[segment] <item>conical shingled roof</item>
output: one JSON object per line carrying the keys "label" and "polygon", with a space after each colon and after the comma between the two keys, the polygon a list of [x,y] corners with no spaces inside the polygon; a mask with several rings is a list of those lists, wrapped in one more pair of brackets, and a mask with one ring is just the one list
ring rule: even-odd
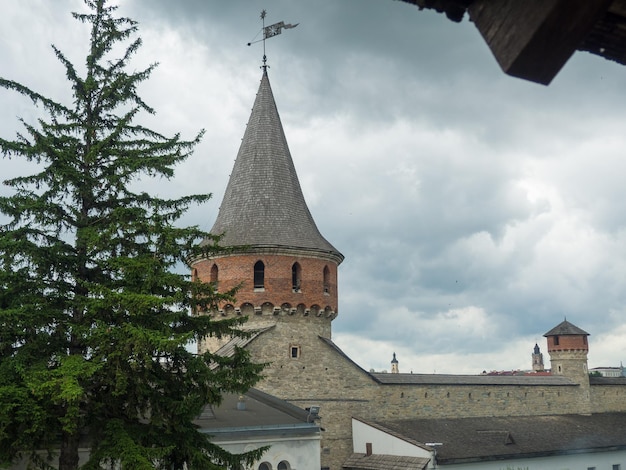
{"label": "conical shingled roof", "polygon": [[589,333],[588,333],[576,326],[566,320],[565,320],[543,335],[544,337],[553,336],[565,336],[572,335],[581,336],[579,335],[589,336]]}
{"label": "conical shingled roof", "polygon": [[219,244],[226,247],[246,246],[251,247],[277,247],[320,252],[325,253],[341,261],[344,257],[319,232],[304,199],[274,99],[266,69],[264,71],[251,114],[216,221],[210,233],[216,235],[224,234]]}

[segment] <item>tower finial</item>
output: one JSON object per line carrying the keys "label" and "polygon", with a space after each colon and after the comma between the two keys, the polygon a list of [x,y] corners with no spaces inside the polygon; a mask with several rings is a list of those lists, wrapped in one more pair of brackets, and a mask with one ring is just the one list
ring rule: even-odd
{"label": "tower finial", "polygon": [[264,8],[261,12],[260,17],[262,21],[262,28],[264,33],[263,36],[263,60],[262,58],[263,63],[262,67],[264,71],[265,72],[267,68],[266,62],[267,60],[266,56],[265,43],[266,39],[265,28],[265,23],[266,11]]}
{"label": "tower finial", "polygon": [[248,47],[258,42],[263,41],[263,58],[262,60],[263,64],[261,67],[265,72],[268,67],[267,61],[265,45],[265,41],[270,38],[277,35],[281,34],[282,29],[288,29],[295,28],[300,23],[292,24],[286,24],[282,21],[266,27],[265,24],[265,19],[267,12],[264,8],[261,12],[260,17],[262,21],[262,29],[263,35],[262,39],[252,41],[247,43]]}

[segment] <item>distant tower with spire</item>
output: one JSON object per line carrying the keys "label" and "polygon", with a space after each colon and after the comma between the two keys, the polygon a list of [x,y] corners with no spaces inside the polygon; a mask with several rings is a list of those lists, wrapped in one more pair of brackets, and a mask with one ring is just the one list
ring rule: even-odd
{"label": "distant tower with spire", "polygon": [[537,343],[536,342],[533,352],[531,356],[532,358],[532,370],[535,372],[543,372],[545,369],[544,365],[543,356]]}
{"label": "distant tower with spire", "polygon": [[393,356],[393,357],[391,361],[391,373],[395,373],[395,374],[399,373],[398,361],[396,357],[396,353],[394,351]]}
{"label": "distant tower with spire", "polygon": [[[287,143],[268,77],[267,68],[264,63],[259,89],[217,217],[210,234],[222,236],[218,244],[228,250],[222,253],[209,254],[192,262],[192,276],[206,282],[214,282],[220,291],[226,291],[240,285],[235,301],[221,304],[218,311],[209,312],[213,317],[244,316],[248,318],[247,327],[257,330],[271,328],[275,337],[272,347],[277,348],[277,355],[295,360],[313,351],[307,351],[308,336],[331,338],[331,322],[338,314],[337,268],[345,257],[321,235],[306,204]],[[207,338],[199,344],[199,351],[216,350],[230,339]],[[268,356],[260,359],[276,362],[276,358]]]}

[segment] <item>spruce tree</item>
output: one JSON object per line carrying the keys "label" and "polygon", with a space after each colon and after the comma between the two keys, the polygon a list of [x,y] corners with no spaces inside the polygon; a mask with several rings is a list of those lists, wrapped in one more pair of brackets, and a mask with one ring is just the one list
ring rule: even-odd
{"label": "spruce tree", "polygon": [[[244,350],[237,350],[232,357],[192,354],[186,347],[205,336],[242,335],[238,319],[214,321],[207,316],[189,314],[216,306],[220,301],[232,298],[234,292],[218,293],[213,285],[199,283],[180,273],[180,264],[198,255],[199,241],[211,236],[196,227],[178,227],[181,217],[191,205],[205,202],[211,195],[193,195],[175,199],[163,199],[131,188],[140,178],[172,178],[174,166],[188,157],[202,136],[202,131],[191,140],[164,136],[135,122],[141,114],[155,111],[137,95],[137,87],[150,76],[155,64],[139,72],[127,73],[129,62],[141,45],[135,20],[115,16],[116,8],[101,0],[85,0],[90,13],[72,15],[91,30],[83,76],[57,47],[52,49],[64,67],[74,100],[70,105],[58,103],[14,81],[0,78],[0,87],[18,92],[43,108],[46,117],[33,124],[22,120],[24,130],[12,140],[0,139],[0,150],[6,159],[24,159],[38,164],[36,173],[3,181],[11,188],[10,196],[0,197],[0,210],[3,214],[0,236],[0,465],[28,457],[37,468],[50,468],[51,456],[58,455],[60,470],[111,468],[136,469],[193,469],[234,468],[260,457],[260,450],[234,457],[212,444],[192,423],[206,404],[218,404],[224,392],[244,392],[258,380],[262,367],[252,363]],[[79,467],[78,447],[91,447],[90,460]]]}

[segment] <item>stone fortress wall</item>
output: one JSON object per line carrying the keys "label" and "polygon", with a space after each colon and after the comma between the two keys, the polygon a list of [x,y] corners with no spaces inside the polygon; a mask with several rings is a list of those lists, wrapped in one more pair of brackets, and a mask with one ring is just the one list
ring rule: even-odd
{"label": "stone fortress wall", "polygon": [[[322,466],[337,470],[352,453],[351,418],[358,417],[374,421],[408,418],[447,418],[581,414],[626,411],[626,381],[589,379],[587,367],[587,334],[546,337],[554,375],[508,376],[466,376],[417,374],[369,373],[357,365],[331,342],[331,323],[337,314],[337,265],[327,259],[285,254],[257,253],[201,260],[194,264],[194,275],[209,283],[217,267],[219,274],[219,289],[226,289],[240,285],[236,303],[223,305],[218,311],[207,313],[216,317],[247,316],[246,328],[261,332],[245,346],[256,362],[268,364],[257,388],[304,408],[314,405],[321,405],[322,447]],[[252,266],[261,259],[266,269],[263,289],[254,288]],[[217,350],[227,338],[218,343],[213,338],[201,344],[200,349]],[[294,263],[299,263],[302,278],[296,289],[292,275]]]}
{"label": "stone fortress wall", "polygon": [[[570,414],[626,411],[626,383],[614,384],[581,385],[565,376],[454,376],[411,374],[371,374],[359,367],[329,341],[312,331],[318,328],[325,331],[326,327],[292,317],[275,318],[274,326],[246,346],[256,361],[270,363],[258,388],[304,408],[313,405],[320,405],[321,426],[326,430],[322,433],[322,465],[337,470],[352,452],[351,420],[353,416],[374,420],[384,420],[408,418],[444,418]],[[300,357],[291,358],[290,347],[295,344],[300,347]]]}
{"label": "stone fortress wall", "polygon": [[[257,388],[304,408],[314,405],[321,405],[322,447],[322,465],[332,470],[340,470],[342,464],[352,453],[351,420],[353,416],[375,421],[408,418],[446,418],[596,413],[626,411],[626,383],[613,380],[589,379],[587,371],[587,351],[586,336],[560,338],[560,344],[555,345],[552,337],[546,338],[553,365],[560,365],[560,373],[552,376],[458,376],[450,375],[370,373],[362,369],[331,342],[331,323],[336,315],[336,310],[315,309],[325,299],[330,306],[336,298],[336,264],[333,271],[331,292],[324,292],[321,272],[327,264],[326,260],[286,257],[275,259],[257,256],[230,259],[231,267],[219,259],[221,288],[229,285],[222,276],[230,269],[238,279],[251,279],[251,269],[243,270],[235,265],[251,266],[258,258],[266,261],[268,277],[264,290],[255,290],[250,282],[242,285],[236,308],[232,305],[211,313],[215,318],[246,315],[249,319],[245,327],[263,332],[245,346],[256,362],[268,364]],[[291,272],[291,267],[296,261],[317,275],[317,280],[302,281],[300,292],[294,292],[291,278],[285,276],[277,282],[274,278],[276,272]],[[207,280],[215,261],[206,260],[196,265],[196,274],[200,279]],[[215,351],[221,344],[206,342],[201,347]]]}

